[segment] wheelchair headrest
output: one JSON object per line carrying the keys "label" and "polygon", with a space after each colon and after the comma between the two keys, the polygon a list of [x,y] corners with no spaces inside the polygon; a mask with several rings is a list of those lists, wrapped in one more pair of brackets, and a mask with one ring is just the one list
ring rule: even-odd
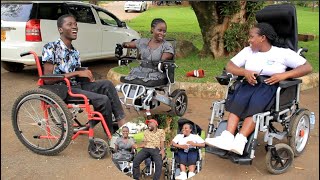
{"label": "wheelchair headrest", "polygon": [[281,43],[280,47],[289,48],[295,51],[297,51],[298,47],[297,46],[298,40],[297,21],[296,14],[296,10],[294,6],[290,4],[280,4],[278,5],[271,5],[267,6],[261,10],[256,13],[256,19],[258,23],[263,22],[270,23],[268,24],[272,25],[276,32],[279,38],[280,43]]}
{"label": "wheelchair headrest", "polygon": [[181,133],[182,133],[182,129],[184,124],[188,123],[192,125],[192,132],[190,133],[195,134],[199,134],[197,135],[201,136],[201,133],[202,129],[196,124],[190,120],[182,118],[181,117],[178,121],[178,134]]}

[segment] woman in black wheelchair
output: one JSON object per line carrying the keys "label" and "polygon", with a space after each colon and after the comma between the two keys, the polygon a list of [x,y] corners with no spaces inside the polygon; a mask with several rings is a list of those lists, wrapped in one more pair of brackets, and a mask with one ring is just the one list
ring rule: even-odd
{"label": "woman in black wheelchair", "polygon": [[[191,133],[193,128],[191,124],[187,123],[186,122],[183,126],[182,130],[182,134],[177,134],[172,141],[172,145],[177,148],[178,148],[177,157],[178,161],[180,165],[180,175],[175,177],[175,179],[185,179],[193,177],[195,173],[196,164],[198,156],[198,149],[195,148],[197,147],[201,147],[199,148],[205,147],[205,141],[197,134],[193,134]],[[188,175],[187,177],[186,168],[188,166]]]}
{"label": "woman in black wheelchair", "polygon": [[119,161],[132,161],[134,153],[134,150],[133,145],[135,144],[135,140],[133,138],[129,137],[129,129],[127,126],[123,126],[122,129],[122,137],[118,137],[116,140],[115,145],[115,152],[112,156],[112,159],[116,166],[121,170],[119,165]]}
{"label": "woman in black wheelchair", "polygon": [[146,82],[151,81],[155,83],[151,85],[153,86],[167,84],[162,82],[167,80],[166,75],[158,70],[158,65],[161,60],[172,60],[174,56],[174,51],[173,47],[171,43],[165,40],[166,33],[167,29],[166,23],[162,18],[157,18],[152,20],[151,26],[151,30],[152,38],[150,39],[146,38],[142,38],[135,41],[129,42],[125,42],[121,45],[125,48],[137,48],[141,55],[141,62],[140,66],[134,68],[130,71],[129,75],[125,77],[125,80],[130,81],[134,80],[137,81]]}
{"label": "woman in black wheelchair", "polygon": [[[74,16],[69,13],[58,18],[57,22],[58,30],[60,34],[60,38],[56,41],[47,43],[44,47],[42,52],[43,74],[62,74],[71,81],[72,88],[72,92],[78,94],[82,94],[89,98],[95,110],[100,112],[103,116],[112,135],[113,132],[112,115],[114,115],[119,127],[121,127],[124,123],[125,114],[120,101],[116,90],[111,81],[107,80],[95,81],[91,71],[87,69],[79,71],[75,69],[82,67],[81,66],[79,51],[74,48],[72,41],[77,39],[78,26]],[[61,83],[54,80],[49,80],[44,83],[50,84]],[[81,82],[76,79],[83,78],[89,79],[87,82]]]}
{"label": "woman in black wheelchair", "polygon": [[[249,31],[249,41],[250,47],[246,47],[230,60],[226,67],[227,72],[231,73],[237,76],[244,76],[245,80],[241,84],[234,92],[231,97],[228,97],[226,101],[226,110],[230,112],[227,123],[227,128],[221,135],[214,138],[206,138],[205,140],[206,144],[242,155],[248,136],[255,130],[255,124],[253,121],[253,115],[264,111],[267,106],[273,99],[279,82],[291,78],[295,78],[303,76],[311,72],[312,68],[310,64],[305,59],[295,52],[290,49],[282,48],[278,47],[277,34],[271,25],[266,23],[258,23]],[[238,133],[234,136],[236,130],[240,119],[244,119],[242,126]],[[286,71],[287,67],[292,68],[292,70]]]}

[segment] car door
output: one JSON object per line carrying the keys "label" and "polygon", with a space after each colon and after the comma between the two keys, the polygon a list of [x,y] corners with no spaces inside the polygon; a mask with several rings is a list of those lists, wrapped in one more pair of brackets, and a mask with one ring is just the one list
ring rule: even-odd
{"label": "car door", "polygon": [[88,61],[88,60],[101,58],[102,34],[100,27],[101,26],[97,23],[95,18],[93,12],[94,9],[89,5],[83,5],[77,4],[67,3],[69,13],[73,14],[76,18],[78,26],[78,35],[77,40],[74,41],[74,44],[75,48],[79,50],[81,58],[81,61]]}
{"label": "car door", "polygon": [[120,20],[118,19],[112,14],[105,10],[101,8],[96,8],[96,11],[98,15],[101,24],[102,36],[102,56],[110,57],[114,57],[115,55],[115,48],[117,43],[121,44],[128,39],[129,35],[130,34],[127,34],[123,28],[119,27]]}

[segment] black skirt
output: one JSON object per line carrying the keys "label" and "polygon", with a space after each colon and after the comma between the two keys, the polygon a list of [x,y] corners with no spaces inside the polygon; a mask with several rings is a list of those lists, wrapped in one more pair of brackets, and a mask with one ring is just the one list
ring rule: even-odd
{"label": "black skirt", "polygon": [[257,84],[254,86],[250,85],[247,81],[244,81],[233,93],[228,95],[228,97],[226,101],[226,110],[236,115],[242,119],[252,116],[255,114],[260,113],[267,111],[266,106],[267,108],[270,103],[274,103],[274,98],[278,85],[279,84],[269,85],[262,82]]}

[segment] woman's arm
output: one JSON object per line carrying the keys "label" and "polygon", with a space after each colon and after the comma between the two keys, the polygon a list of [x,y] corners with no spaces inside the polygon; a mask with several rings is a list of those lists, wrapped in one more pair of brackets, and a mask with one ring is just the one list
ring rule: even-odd
{"label": "woman's arm", "polygon": [[188,149],[189,148],[188,145],[180,145],[172,141],[172,145],[175,147],[182,149]]}
{"label": "woman's arm", "polygon": [[301,65],[296,68],[289,71],[283,72],[285,73],[277,73],[273,75],[269,78],[265,80],[266,83],[271,85],[290,78],[296,78],[301,77],[310,73],[311,71],[312,73],[312,67],[307,61],[305,64]]}
{"label": "woman's arm", "polygon": [[162,60],[173,60],[173,54],[169,53],[166,53],[166,52],[162,54],[161,59]]}
{"label": "woman's arm", "polygon": [[190,141],[186,142],[192,146],[197,147],[205,147],[205,143],[196,143],[192,141]]}
{"label": "woman's arm", "polygon": [[257,83],[256,79],[255,74],[259,74],[256,72],[247,70],[243,68],[237,66],[231,61],[230,60],[227,64],[226,68],[227,72],[229,72],[235,75],[240,76],[244,76],[248,82],[249,84],[254,85]]}
{"label": "woman's arm", "polygon": [[122,43],[122,46],[125,48],[137,48],[136,45],[137,44],[133,41],[129,42],[126,42]]}
{"label": "woman's arm", "polygon": [[115,152],[119,151],[118,150],[118,146],[119,145],[115,144]]}

